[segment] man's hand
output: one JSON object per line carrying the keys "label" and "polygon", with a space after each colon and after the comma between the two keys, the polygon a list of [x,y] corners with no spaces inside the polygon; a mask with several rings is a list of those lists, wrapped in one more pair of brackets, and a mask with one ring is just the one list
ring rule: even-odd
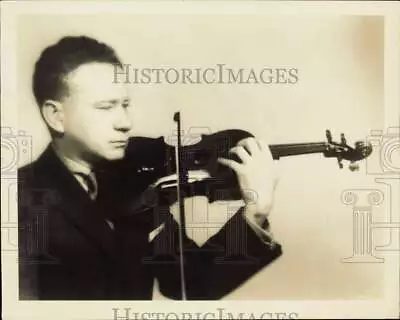
{"label": "man's hand", "polygon": [[274,169],[275,165],[268,145],[263,141],[252,138],[247,138],[240,141],[230,152],[236,154],[242,163],[229,159],[219,158],[218,161],[234,170],[237,175],[240,188],[242,192],[243,200],[245,201],[247,209],[257,215],[262,219],[268,214],[272,207],[273,201],[273,194],[278,180],[277,175]]}

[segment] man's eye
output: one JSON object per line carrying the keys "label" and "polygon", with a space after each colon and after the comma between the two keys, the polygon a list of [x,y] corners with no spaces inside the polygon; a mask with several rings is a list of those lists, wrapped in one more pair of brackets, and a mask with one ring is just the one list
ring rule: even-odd
{"label": "man's eye", "polygon": [[122,107],[125,109],[129,107],[131,105],[128,103],[124,103],[123,105],[122,103]]}
{"label": "man's eye", "polygon": [[110,105],[100,105],[95,108],[103,110],[108,110],[112,108],[114,106]]}

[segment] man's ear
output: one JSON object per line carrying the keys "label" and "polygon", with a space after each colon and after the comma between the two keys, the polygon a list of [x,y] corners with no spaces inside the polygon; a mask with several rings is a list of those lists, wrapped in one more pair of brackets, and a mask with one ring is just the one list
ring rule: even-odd
{"label": "man's ear", "polygon": [[62,103],[58,101],[50,100],[46,100],[43,104],[41,109],[43,117],[49,127],[53,130],[58,133],[64,133],[64,109]]}

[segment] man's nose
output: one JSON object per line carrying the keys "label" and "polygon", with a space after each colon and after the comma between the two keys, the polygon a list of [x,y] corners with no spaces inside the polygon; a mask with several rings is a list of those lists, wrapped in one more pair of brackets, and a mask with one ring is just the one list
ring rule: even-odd
{"label": "man's nose", "polygon": [[114,124],[114,128],[117,130],[127,132],[125,131],[130,131],[132,128],[132,122],[126,109],[122,108],[122,111],[119,112],[116,120]]}

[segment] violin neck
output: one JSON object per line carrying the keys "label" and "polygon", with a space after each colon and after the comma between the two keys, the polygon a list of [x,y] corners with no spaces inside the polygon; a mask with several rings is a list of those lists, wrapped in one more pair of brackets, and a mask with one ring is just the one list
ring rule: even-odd
{"label": "violin neck", "polygon": [[317,153],[324,153],[327,149],[327,142],[316,142],[314,143],[305,143],[283,144],[277,144],[269,146],[273,157],[273,159],[277,160],[282,157],[298,155]]}

